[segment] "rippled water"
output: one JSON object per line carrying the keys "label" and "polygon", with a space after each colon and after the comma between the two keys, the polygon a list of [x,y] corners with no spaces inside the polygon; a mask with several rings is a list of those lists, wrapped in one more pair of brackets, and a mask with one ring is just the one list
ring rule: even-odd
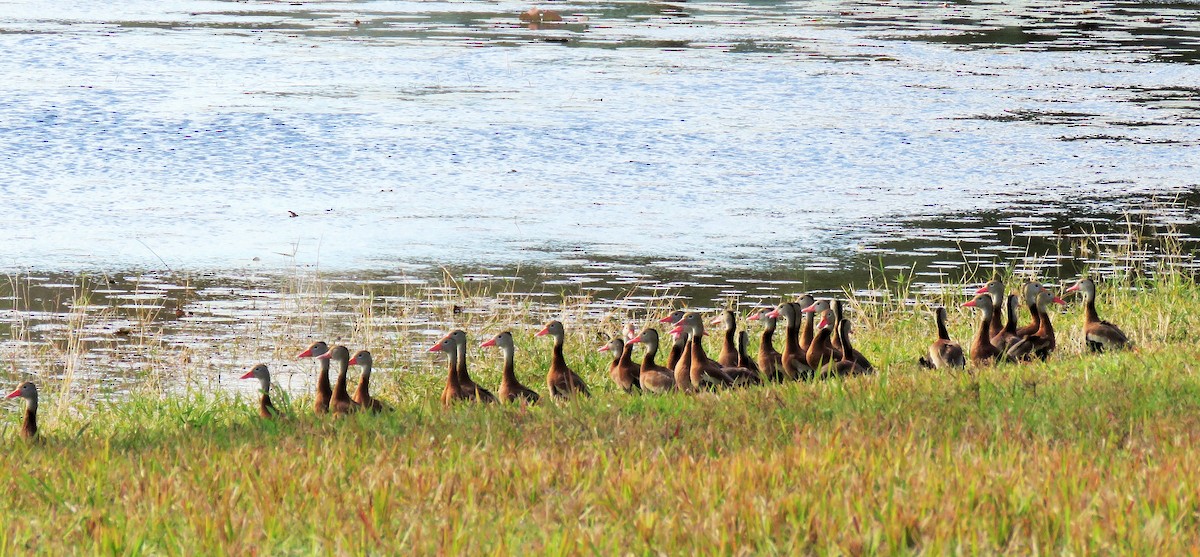
{"label": "rippled water", "polygon": [[[353,309],[372,293],[413,304],[437,291],[396,293],[441,285],[441,267],[486,278],[520,276],[517,292],[583,291],[602,304],[629,304],[623,285],[638,284],[652,297],[677,291],[702,305],[733,296],[752,304],[796,291],[865,285],[881,273],[909,276],[919,291],[938,290],[963,275],[1003,265],[1066,278],[1085,266],[1135,274],[1162,259],[1159,247],[1173,241],[1176,264],[1193,271],[1200,175],[1200,5],[1184,2],[613,2],[537,4],[562,16],[522,17],[534,4],[507,2],[15,2],[0,3],[0,154],[0,191],[8,208],[0,234],[0,269],[12,274],[5,335],[11,354],[28,345],[68,353],[66,343],[83,341],[91,360],[75,367],[121,382],[141,365],[129,346],[222,368],[248,358],[276,357],[321,328],[354,333]],[[344,287],[334,322],[311,317],[312,302],[292,291],[296,270],[320,270]],[[80,271],[101,284],[85,328],[72,327]],[[405,334],[447,324],[413,309]],[[231,342],[245,350],[213,357],[203,351]]]}
{"label": "rippled water", "polygon": [[565,21],[533,29],[518,16],[533,4],[505,2],[155,2],[12,2],[0,4],[0,75],[8,76],[0,103],[0,187],[10,211],[0,234],[0,256],[8,268],[67,269],[285,267],[297,262],[332,269],[385,268],[404,263],[521,264],[631,257],[749,268],[804,265],[894,240],[929,236],[918,225],[924,218],[981,218],[994,209],[1037,218],[1095,206],[1111,217],[1128,198],[1159,194],[1196,198],[1200,103],[1200,13],[1189,3],[685,2],[548,3]]}

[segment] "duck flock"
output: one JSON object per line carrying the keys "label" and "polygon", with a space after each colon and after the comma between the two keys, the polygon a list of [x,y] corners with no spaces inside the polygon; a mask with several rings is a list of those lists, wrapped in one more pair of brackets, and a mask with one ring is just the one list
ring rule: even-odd
{"label": "duck flock", "polygon": [[[724,341],[717,359],[710,358],[704,350],[705,321],[699,313],[677,310],[659,321],[673,327],[667,331],[674,339],[665,366],[657,363],[660,335],[653,325],[637,333],[632,326],[598,349],[614,355],[608,371],[615,384],[625,392],[683,393],[758,385],[766,383],[870,374],[875,371],[870,361],[851,344],[852,322],[844,317],[840,300],[817,300],[806,294],[798,300],[756,310],[747,319],[764,323],[756,358],[748,354],[749,332],[737,330],[737,314],[729,309],[708,323],[725,327]],[[963,306],[980,310],[980,321],[968,356],[975,365],[1045,359],[1056,347],[1055,333],[1047,307],[1065,302],[1036,281],[1025,282],[1018,294],[1006,294],[1005,284],[994,277]],[[369,351],[361,350],[351,355],[348,347],[317,341],[297,356],[319,361],[314,412],[339,415],[361,411],[379,412],[389,409],[368,391],[373,362]],[[512,334],[505,330],[480,345],[499,348],[504,356],[502,379],[496,395],[472,380],[466,367],[467,335],[461,329],[450,332],[427,350],[447,353],[448,373],[440,401],[447,407],[460,401],[483,403],[507,402],[538,403],[540,394],[520,383],[514,371],[514,344]],[[552,320],[536,334],[553,338],[553,354],[546,376],[546,391],[557,400],[591,395],[586,382],[567,365],[563,350],[565,331],[562,322]],[[1092,280],[1084,277],[1063,293],[1081,293],[1086,307],[1084,334],[1086,345],[1093,351],[1125,348],[1130,342],[1118,326],[1099,318],[1095,307],[1096,287]],[[945,307],[935,309],[938,337],[918,361],[928,368],[964,368],[968,358],[961,345],[948,338]],[[26,439],[37,436],[38,390],[33,382],[24,382],[5,398],[25,398],[26,406],[21,433]],[[270,399],[270,373],[266,364],[256,364],[240,378],[259,380],[262,388],[258,412],[266,419],[280,414]],[[358,365],[363,369],[353,397],[348,391],[349,368]],[[779,318],[786,322],[782,351],[776,350],[774,337]],[[1032,321],[1019,327],[1019,307],[1023,299]],[[632,350],[639,343],[646,347],[640,364],[633,362]],[[330,366],[338,363],[336,383],[330,384]]]}

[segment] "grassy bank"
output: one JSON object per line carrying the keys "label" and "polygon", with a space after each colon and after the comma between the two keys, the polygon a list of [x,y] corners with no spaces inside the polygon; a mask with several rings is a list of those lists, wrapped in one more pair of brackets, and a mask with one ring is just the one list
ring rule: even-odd
{"label": "grassy bank", "polygon": [[[1118,323],[1138,342],[1136,353],[1082,355],[1082,312],[1077,303],[1056,319],[1061,348],[1048,362],[981,369],[972,374],[921,370],[914,363],[935,335],[928,309],[897,303],[856,306],[857,346],[882,369],[877,377],[768,387],[693,396],[629,397],[611,387],[596,338],[623,318],[571,332],[567,358],[594,387],[594,399],[532,408],[460,406],[446,411],[436,403],[442,378],[434,373],[380,375],[376,395],[398,407],[394,413],[332,421],[312,416],[306,396],[280,402],[288,416],[276,422],[258,421],[250,401],[228,394],[158,396],[148,391],[78,412],[62,412],[43,423],[43,442],[31,445],[16,440],[16,416],[1,426],[6,488],[0,496],[0,551],[115,554],[444,553],[846,553],[1043,552],[1164,554],[1195,551],[1200,538],[1200,383],[1193,340],[1200,289],[1192,282],[1170,277],[1138,292],[1101,287],[1101,315]],[[528,329],[518,335],[518,374],[541,392],[549,345]],[[498,383],[495,355],[476,361],[472,372],[488,386]],[[954,337],[967,344],[974,316],[952,309]],[[477,338],[499,324],[476,315],[468,326]]]}

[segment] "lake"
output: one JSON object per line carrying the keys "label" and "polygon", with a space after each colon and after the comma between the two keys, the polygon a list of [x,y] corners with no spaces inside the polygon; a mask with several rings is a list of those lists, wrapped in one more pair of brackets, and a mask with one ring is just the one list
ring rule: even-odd
{"label": "lake", "polygon": [[[521,293],[585,293],[603,307],[624,305],[631,283],[655,296],[670,291],[708,307],[732,298],[751,305],[806,290],[867,289],[886,275],[913,282],[918,293],[957,287],[964,275],[984,276],[997,266],[1062,279],[1082,271],[1151,273],[1161,260],[1193,271],[1200,167],[1200,12],[1189,2],[678,2],[406,2],[20,1],[1,3],[0,188],[8,210],[0,234],[0,268],[9,274],[6,347],[12,355],[85,337],[82,365],[57,355],[60,375],[73,366],[110,378],[141,365],[120,352],[131,343],[121,328],[171,321],[153,342],[192,351],[262,330],[283,315],[306,315],[293,286],[318,272],[351,310],[378,288],[401,298],[406,288],[441,288],[444,270]],[[309,320],[211,366],[278,357],[324,326],[351,334],[353,323]],[[411,323],[431,336],[446,322]],[[87,328],[71,321],[71,307],[89,316]],[[77,300],[83,281],[96,292]]]}

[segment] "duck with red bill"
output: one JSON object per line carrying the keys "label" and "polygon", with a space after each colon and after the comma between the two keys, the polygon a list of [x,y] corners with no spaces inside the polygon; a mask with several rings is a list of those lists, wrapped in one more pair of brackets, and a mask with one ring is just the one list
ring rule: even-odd
{"label": "duck with red bill", "polygon": [[6,399],[10,399],[18,397],[25,399],[26,405],[21,431],[21,436],[26,439],[33,439],[38,433],[37,419],[38,399],[39,401],[37,386],[32,382],[25,382],[5,397]]}
{"label": "duck with red bill", "polygon": [[249,371],[240,377],[242,379],[256,379],[260,381],[261,393],[259,404],[259,413],[262,418],[269,419],[274,418],[280,413],[273,404],[269,396],[270,386],[270,374],[268,368],[265,364],[260,363],[250,368]]}
{"label": "duck with red bill", "polygon": [[318,358],[328,352],[328,345],[322,341],[316,341],[305,350],[296,356],[299,358],[317,358],[319,367],[317,379],[314,406],[315,413],[324,414],[328,412],[333,392],[329,376],[330,364],[329,360]]}
{"label": "duck with red bill", "polygon": [[515,346],[511,332],[505,331],[496,335],[492,338],[482,343],[480,347],[497,347],[501,349],[504,357],[502,372],[502,380],[498,391],[499,401],[504,402],[521,401],[528,404],[535,404],[541,399],[539,394],[520,383],[515,374]]}

